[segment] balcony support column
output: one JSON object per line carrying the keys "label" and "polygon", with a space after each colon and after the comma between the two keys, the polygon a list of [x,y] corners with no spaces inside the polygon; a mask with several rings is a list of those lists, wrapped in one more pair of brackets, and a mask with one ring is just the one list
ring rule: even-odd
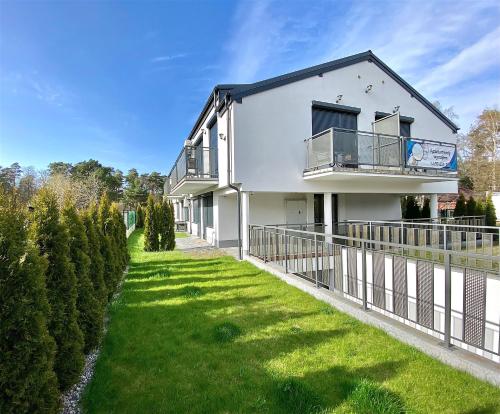
{"label": "balcony support column", "polygon": [[241,193],[241,215],[242,237],[242,244],[243,256],[248,255],[249,249],[249,228],[250,220],[249,203],[250,205],[249,196],[250,196],[249,192],[243,191]]}
{"label": "balcony support column", "polygon": [[430,215],[431,219],[437,219],[438,217],[438,198],[437,194],[431,194],[430,197]]}
{"label": "balcony support column", "polygon": [[333,219],[332,212],[332,194],[330,193],[324,193],[324,215],[325,233],[330,234],[333,232],[332,223]]}

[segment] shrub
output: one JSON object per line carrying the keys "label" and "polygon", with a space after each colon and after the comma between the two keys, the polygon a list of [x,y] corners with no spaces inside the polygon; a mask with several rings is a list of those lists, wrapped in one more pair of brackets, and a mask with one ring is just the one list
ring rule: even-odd
{"label": "shrub", "polygon": [[480,216],[486,215],[485,214],[485,208],[484,203],[480,200],[479,199],[476,203],[476,208],[475,215]]}
{"label": "shrub", "polygon": [[117,249],[119,262],[120,266],[119,269],[118,280],[120,280],[123,272],[127,265],[129,260],[129,255],[127,246],[126,227],[123,218],[123,216],[119,209],[117,204],[113,203],[111,207],[111,234],[114,240]]}
{"label": "shrub", "polygon": [[1,310],[0,333],[0,353],[2,361],[0,368],[0,413],[57,413],[59,409],[59,393],[56,376],[53,369],[55,350],[54,340],[49,334],[47,326],[47,318],[49,311],[44,273],[47,267],[47,261],[40,256],[35,246],[29,242],[25,225],[26,217],[25,212],[18,207],[13,197],[0,191],[0,304]]}
{"label": "shrub", "polygon": [[410,195],[406,197],[405,210],[406,211],[405,218],[408,219],[417,219],[421,217],[420,207],[419,206],[415,199],[415,197]]}
{"label": "shrub", "polygon": [[460,217],[466,215],[466,201],[464,196],[462,192],[458,198],[456,202],[456,205],[454,211],[454,217]]}
{"label": "shrub", "polygon": [[406,412],[403,404],[398,396],[370,381],[363,379],[358,384],[350,396],[349,400],[354,412],[360,414],[401,414]]}
{"label": "shrub", "polygon": [[164,199],[158,207],[159,211],[159,221],[158,219],[160,230],[160,250],[173,250],[175,247],[175,224],[173,212],[173,208],[172,203],[165,199]]}
{"label": "shrub", "polygon": [[84,337],[84,352],[87,353],[97,346],[102,335],[103,325],[103,310],[100,301],[96,298],[93,284],[90,277],[90,271],[91,261],[89,255],[89,245],[84,225],[74,205],[67,202],[63,208],[62,215],[63,222],[68,229],[69,237],[70,259],[74,266],[77,283],[77,295],[78,323]]}
{"label": "shrub", "polygon": [[495,207],[492,201],[492,199],[491,194],[487,199],[485,205],[485,225],[488,226],[496,226],[496,219],[497,221]]}
{"label": "shrub", "polygon": [[144,226],[144,211],[141,205],[139,203],[136,210],[136,228],[143,228]]}
{"label": "shrub", "polygon": [[164,206],[163,202],[155,202],[155,218],[157,225],[159,244],[159,250],[166,250],[166,244],[167,240],[166,235],[166,231],[168,227],[167,221],[168,219],[168,214]]}
{"label": "shrub", "polygon": [[31,234],[42,255],[48,259],[48,266],[46,274],[47,293],[51,311],[48,325],[50,333],[56,342],[57,350],[55,358],[54,369],[58,377],[60,389],[65,391],[78,380],[83,367],[84,360],[83,351],[83,335],[78,325],[76,303],[77,299],[76,280],[74,269],[70,259],[68,231],[61,222],[56,197],[49,189],[41,189],[34,199],[33,210],[31,217]]}
{"label": "shrub", "polygon": [[159,249],[158,226],[156,218],[155,209],[155,204],[153,196],[150,194],[148,198],[147,203],[145,215],[144,228],[144,251],[158,251]]}
{"label": "shrub", "polygon": [[477,204],[474,198],[471,196],[467,202],[466,207],[466,215],[468,216],[472,216],[476,215],[477,208]]}
{"label": "shrub", "polygon": [[168,210],[168,215],[166,236],[167,238],[166,249],[169,250],[174,250],[175,248],[175,217],[173,204],[169,201],[167,202]]}
{"label": "shrub", "polygon": [[110,204],[109,199],[105,194],[100,200],[98,209],[96,215],[100,240],[101,254],[104,261],[104,278],[108,295],[108,300],[110,300],[115,292],[116,284],[116,273],[117,269],[116,258],[116,254],[112,240],[109,234],[110,232]]}
{"label": "shrub", "polygon": [[421,212],[421,218],[429,218],[431,217],[430,204],[430,200],[429,198],[425,198],[423,206]]}
{"label": "shrub", "polygon": [[104,276],[104,262],[101,253],[100,239],[96,223],[94,220],[94,215],[91,211],[95,211],[95,204],[94,207],[85,212],[82,216],[82,218],[88,241],[88,253],[91,259],[89,271],[90,278],[92,282],[94,290],[94,295],[100,303],[100,307],[103,313],[107,302],[107,291]]}

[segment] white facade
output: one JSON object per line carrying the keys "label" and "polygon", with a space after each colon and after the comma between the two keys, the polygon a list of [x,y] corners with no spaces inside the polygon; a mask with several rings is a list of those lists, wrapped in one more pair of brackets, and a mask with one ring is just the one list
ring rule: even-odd
{"label": "white facade", "polygon": [[[188,231],[206,238],[216,246],[235,246],[238,241],[238,218],[239,214],[236,191],[229,184],[241,190],[241,225],[243,246],[246,251],[246,227],[250,224],[314,223],[314,194],[322,194],[322,217],[327,231],[332,230],[332,221],[357,220],[388,220],[401,218],[400,195],[409,193],[434,195],[440,193],[452,193],[457,191],[456,177],[445,177],[429,173],[417,174],[401,174],[397,171],[376,171],[352,170],[332,171],[311,175],[305,174],[307,150],[305,140],[312,136],[312,101],[358,108],[357,131],[371,131],[376,112],[392,113],[396,106],[402,116],[413,118],[410,137],[456,144],[456,131],[417,97],[415,92],[403,86],[395,77],[368,58],[358,62],[310,76],[302,76],[292,82],[281,82],[238,97],[239,85],[223,85],[215,89],[190,136],[189,145],[195,145],[202,140],[203,147],[210,147],[210,126],[217,116],[217,152],[218,176],[194,180],[186,179],[169,190],[178,197],[173,198],[174,203],[188,208],[189,214],[182,208],[176,209],[177,219],[188,221]],[[210,195],[198,202],[201,206],[213,204],[207,210],[213,219],[208,227],[205,211],[195,212],[197,197]],[[220,90],[231,90],[235,97],[224,101]],[[228,169],[228,150],[231,156]]]}

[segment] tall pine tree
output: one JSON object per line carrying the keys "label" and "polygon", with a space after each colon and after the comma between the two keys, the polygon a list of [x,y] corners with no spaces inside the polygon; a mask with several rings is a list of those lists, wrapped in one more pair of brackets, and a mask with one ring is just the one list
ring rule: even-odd
{"label": "tall pine tree", "polygon": [[144,231],[144,251],[159,251],[159,239],[157,217],[154,199],[154,197],[150,194],[147,201],[145,216]]}
{"label": "tall pine tree", "polygon": [[89,255],[89,246],[85,228],[74,204],[67,202],[64,207],[62,213],[63,222],[68,229],[69,233],[70,258],[74,266],[77,280],[77,296],[78,324],[84,336],[84,352],[88,353],[97,346],[102,335],[103,327],[103,316],[102,307],[95,295],[94,287],[90,277],[90,271],[91,261]]}
{"label": "tall pine tree", "polygon": [[64,391],[77,382],[82,371],[84,362],[83,347],[83,335],[78,325],[78,313],[76,305],[77,297],[77,282],[73,266],[70,260],[69,241],[68,232],[65,226],[61,223],[56,196],[49,190],[45,188],[40,190],[34,200],[31,218],[31,236],[41,252],[48,260],[48,268],[46,274],[47,295],[51,310],[48,326],[50,333],[56,342],[57,350],[55,359],[54,368],[58,378],[60,389]]}
{"label": "tall pine tree", "polygon": [[49,309],[44,273],[47,268],[47,261],[39,255],[37,248],[28,240],[25,213],[11,195],[4,194],[0,188],[0,307],[1,311],[0,336],[0,412],[5,414],[30,413],[58,413],[60,404],[58,385],[54,370],[55,342],[49,334],[47,325],[48,321]]}

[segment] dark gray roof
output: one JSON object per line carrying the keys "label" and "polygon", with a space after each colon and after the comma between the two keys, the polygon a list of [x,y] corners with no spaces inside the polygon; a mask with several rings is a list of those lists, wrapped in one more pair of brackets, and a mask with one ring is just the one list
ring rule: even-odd
{"label": "dark gray roof", "polygon": [[231,95],[234,100],[238,100],[244,97],[293,82],[345,67],[350,65],[364,61],[370,61],[375,64],[404,88],[415,98],[419,101],[439,118],[455,132],[460,128],[453,122],[402,78],[382,61],[370,50],[368,51],[314,66],[247,85],[232,85]]}
{"label": "dark gray roof", "polygon": [[194,133],[203,119],[205,113],[213,100],[214,93],[219,93],[219,96],[224,97],[227,93],[234,101],[240,101],[245,97],[294,82],[341,68],[364,61],[368,61],[374,63],[382,70],[410,93],[410,95],[420,102],[446,124],[455,133],[459,130],[458,126],[453,122],[429,101],[382,61],[370,50],[364,52],[292,72],[250,84],[225,84],[217,85],[209,97],[189,137],[191,138]]}

